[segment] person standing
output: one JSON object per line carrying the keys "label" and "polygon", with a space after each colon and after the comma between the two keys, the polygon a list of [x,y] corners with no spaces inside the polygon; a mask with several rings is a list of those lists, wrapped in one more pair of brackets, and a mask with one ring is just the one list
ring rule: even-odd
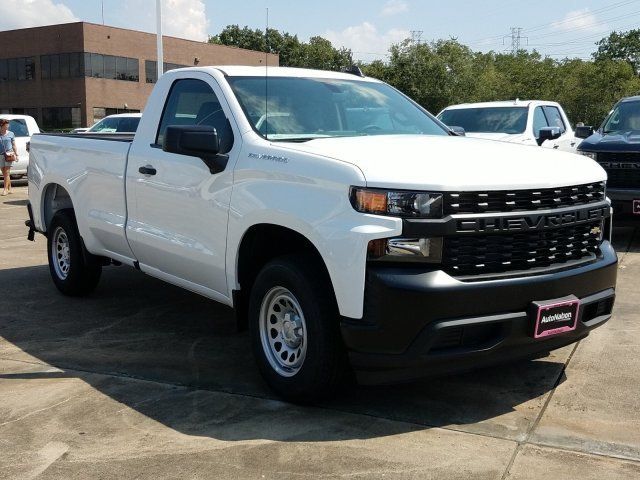
{"label": "person standing", "polygon": [[6,119],[0,119],[0,146],[1,152],[0,165],[2,172],[4,183],[4,188],[1,195],[4,196],[13,193],[11,188],[10,171],[13,162],[17,160],[18,157],[17,150],[15,143],[15,134],[9,130],[10,121]]}

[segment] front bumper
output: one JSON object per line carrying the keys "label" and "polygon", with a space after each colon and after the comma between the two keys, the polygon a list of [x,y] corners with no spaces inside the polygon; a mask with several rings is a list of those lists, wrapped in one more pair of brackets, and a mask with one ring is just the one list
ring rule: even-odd
{"label": "front bumper", "polygon": [[607,195],[611,200],[613,209],[615,214],[638,214],[638,212],[633,212],[634,200],[640,200],[640,186],[636,189],[629,189],[609,188],[607,191]]}
{"label": "front bumper", "polygon": [[[458,372],[511,360],[534,357],[575,342],[587,335],[590,330],[604,323],[610,318],[614,300],[617,271],[617,256],[610,243],[606,240],[601,246],[601,254],[595,261],[573,268],[535,275],[478,281],[460,281],[441,271],[429,271],[392,267],[368,267],[365,291],[365,314],[361,320],[343,319],[341,326],[344,341],[349,351],[351,363],[360,382],[366,384],[376,384],[410,380],[431,375]],[[530,334],[532,322],[528,312],[531,302],[561,298],[572,294],[582,300],[577,327],[574,331],[535,341]]]}

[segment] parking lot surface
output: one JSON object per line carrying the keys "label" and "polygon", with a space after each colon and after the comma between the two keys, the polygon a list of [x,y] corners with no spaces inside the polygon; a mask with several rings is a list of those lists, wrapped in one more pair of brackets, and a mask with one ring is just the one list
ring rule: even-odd
{"label": "parking lot surface", "polygon": [[160,478],[271,479],[319,478],[452,479],[640,479],[640,219],[620,222],[613,233],[620,260],[616,307],[612,320],[579,343],[554,352],[546,358],[401,386],[355,387],[336,400],[305,408],[280,401],[265,387],[253,364],[247,333],[237,333],[230,309],[125,267],[106,267],[96,293],[85,299],[63,297],[53,286],[46,263],[46,239],[38,234],[35,244],[26,240],[26,187],[18,187],[15,194],[1,198],[0,208],[0,400],[0,479]]}

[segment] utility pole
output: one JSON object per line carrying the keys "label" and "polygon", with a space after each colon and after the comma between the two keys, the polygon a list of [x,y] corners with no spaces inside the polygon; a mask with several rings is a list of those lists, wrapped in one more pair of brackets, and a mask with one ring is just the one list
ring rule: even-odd
{"label": "utility pole", "polygon": [[519,27],[511,27],[511,34],[507,36],[503,37],[503,46],[505,43],[505,39],[509,38],[511,42],[511,54],[516,55],[520,49],[522,40],[525,39],[528,46],[528,37],[522,35],[523,28]]}
{"label": "utility pole", "polygon": [[410,31],[411,38],[411,42],[414,44],[419,44],[421,43],[421,39],[423,32],[422,30],[414,30]]}
{"label": "utility pole", "polygon": [[162,0],[156,0],[157,27],[157,80],[162,76],[164,72],[163,63],[163,51],[162,28],[162,13],[161,6]]}

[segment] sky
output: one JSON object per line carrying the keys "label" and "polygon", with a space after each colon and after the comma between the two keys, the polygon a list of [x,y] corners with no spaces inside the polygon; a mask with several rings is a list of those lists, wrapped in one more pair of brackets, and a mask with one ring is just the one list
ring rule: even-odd
{"label": "sky", "polygon": [[[477,51],[510,51],[512,43],[512,28],[520,28],[520,48],[537,51],[554,58],[588,58],[595,49],[595,42],[613,31],[622,31],[640,27],[640,0],[484,0],[480,1],[464,0],[445,1],[441,0],[313,0],[241,0],[233,2],[210,0],[163,0],[163,34],[204,41],[230,24],[263,29],[267,21],[270,27],[297,35],[302,41],[318,35],[328,38],[335,47],[346,47],[352,49],[355,58],[366,62],[377,59],[385,60],[389,46],[411,36],[418,41],[428,42],[434,40],[453,37]],[[78,21],[101,23],[118,27],[155,32],[155,0],[3,0],[0,4],[0,30]]]}

